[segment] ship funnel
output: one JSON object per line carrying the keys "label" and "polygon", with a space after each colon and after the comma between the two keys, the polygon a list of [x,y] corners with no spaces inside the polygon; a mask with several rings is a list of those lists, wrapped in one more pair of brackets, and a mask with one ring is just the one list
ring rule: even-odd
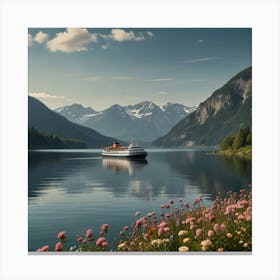
{"label": "ship funnel", "polygon": [[113,148],[116,149],[120,148],[119,147],[119,142],[115,141],[113,144]]}

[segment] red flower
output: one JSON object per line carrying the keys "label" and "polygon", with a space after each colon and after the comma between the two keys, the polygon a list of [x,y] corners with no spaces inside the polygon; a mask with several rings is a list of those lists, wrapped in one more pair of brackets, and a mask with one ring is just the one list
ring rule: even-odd
{"label": "red flower", "polygon": [[45,252],[49,251],[49,247],[50,246],[46,245],[42,247],[37,250],[37,252]]}
{"label": "red flower", "polygon": [[104,237],[101,237],[97,239],[96,244],[98,246],[102,246],[102,243],[107,241],[106,240]]}
{"label": "red flower", "polygon": [[60,242],[58,242],[55,246],[55,251],[62,251],[63,247],[63,244]]}
{"label": "red flower", "polygon": [[58,233],[58,237],[59,239],[63,239],[67,236],[66,235],[65,231],[62,231]]}
{"label": "red flower", "polygon": [[86,238],[91,238],[93,235],[93,231],[90,229],[89,228],[86,232],[86,236],[85,234]]}
{"label": "red flower", "polygon": [[110,224],[103,224],[101,227],[102,231],[107,232],[109,225]]}

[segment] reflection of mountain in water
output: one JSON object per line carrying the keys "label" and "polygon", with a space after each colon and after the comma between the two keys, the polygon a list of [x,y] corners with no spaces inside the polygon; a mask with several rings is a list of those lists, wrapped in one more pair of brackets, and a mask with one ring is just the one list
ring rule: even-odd
{"label": "reflection of mountain in water", "polygon": [[108,158],[101,159],[97,153],[29,153],[29,198],[43,196],[48,190],[55,189],[60,191],[65,195],[79,195],[83,193],[92,193],[97,190],[109,192],[116,197],[135,197],[146,200],[151,200],[157,197],[191,197],[201,193],[207,194],[207,196],[213,198],[218,191],[224,192],[228,190],[238,190],[251,182],[251,163],[240,159],[226,159],[216,156],[207,155],[206,152],[195,152],[187,151],[173,152],[167,152],[149,153],[149,165],[146,160],[138,161],[133,161],[126,159],[116,159]]}
{"label": "reflection of mountain in water", "polygon": [[229,190],[236,191],[251,183],[251,161],[249,160],[237,157],[222,157],[199,152],[191,152],[187,153],[173,153],[169,155],[165,155],[169,165],[176,173],[182,177],[188,177],[192,184],[198,185],[202,193],[210,193],[214,196],[219,192],[223,193],[229,191]]}
{"label": "reflection of mountain in water", "polygon": [[[85,172],[94,170],[99,160],[92,160],[92,153],[78,153],[74,154],[70,152],[29,152],[28,157],[28,197],[31,198],[40,196],[50,188],[58,188],[69,194],[78,194],[82,192],[90,192],[92,189],[92,183],[85,174]],[[86,159],[84,161],[80,158]]]}
{"label": "reflection of mountain in water", "polygon": [[119,172],[128,171],[128,172],[130,176],[134,176],[137,169],[141,169],[145,167],[144,166],[148,164],[147,160],[145,159],[137,159],[117,158],[102,158],[102,164],[103,168],[113,169],[114,173],[118,174]]}

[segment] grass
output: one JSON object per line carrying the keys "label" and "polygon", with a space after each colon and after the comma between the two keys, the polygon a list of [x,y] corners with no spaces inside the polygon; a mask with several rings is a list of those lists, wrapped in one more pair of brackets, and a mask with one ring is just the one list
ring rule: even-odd
{"label": "grass", "polygon": [[211,153],[211,154],[227,156],[235,156],[242,157],[250,159],[252,156],[252,146],[246,146],[236,150],[231,149],[216,151]]}

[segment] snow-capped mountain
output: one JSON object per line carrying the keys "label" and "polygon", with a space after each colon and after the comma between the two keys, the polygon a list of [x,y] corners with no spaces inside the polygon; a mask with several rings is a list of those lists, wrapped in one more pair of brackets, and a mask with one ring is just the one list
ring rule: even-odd
{"label": "snow-capped mountain", "polygon": [[[188,107],[181,104],[168,103],[162,106],[158,106],[152,102],[144,101],[135,105],[121,106],[116,104],[103,111],[97,112],[90,108],[78,107],[77,104],[56,109],[55,111],[72,121],[94,129],[103,134],[123,140],[128,141],[133,137],[137,139],[139,142],[144,141],[150,142],[168,132],[174,125],[196,109],[195,107]],[[75,110],[71,111],[73,107]]]}
{"label": "snow-capped mountain", "polygon": [[54,110],[57,113],[67,118],[69,121],[81,124],[89,118],[97,113],[97,112],[90,107],[85,107],[80,104],[71,104],[73,105],[65,106],[61,107]]}

